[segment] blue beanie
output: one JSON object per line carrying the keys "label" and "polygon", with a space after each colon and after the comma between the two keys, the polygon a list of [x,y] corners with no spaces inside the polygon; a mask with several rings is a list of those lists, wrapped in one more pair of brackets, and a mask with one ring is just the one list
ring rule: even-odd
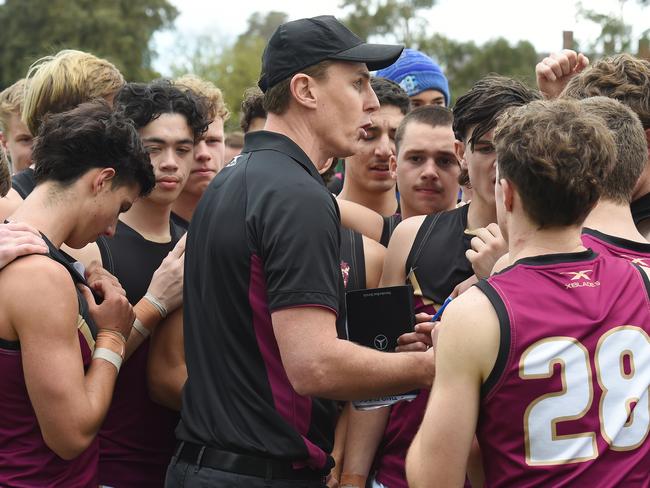
{"label": "blue beanie", "polygon": [[444,95],[446,106],[449,106],[450,96],[448,81],[442,72],[441,68],[430,58],[422,52],[412,49],[406,48],[396,62],[390,66],[376,72],[376,76],[386,78],[397,83],[406,91],[409,96],[414,96],[423,91],[431,89],[439,91]]}

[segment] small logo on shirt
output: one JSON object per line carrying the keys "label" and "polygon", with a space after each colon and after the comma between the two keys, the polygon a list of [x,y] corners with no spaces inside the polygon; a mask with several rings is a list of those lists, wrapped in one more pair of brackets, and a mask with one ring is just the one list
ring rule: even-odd
{"label": "small logo on shirt", "polygon": [[374,339],[374,345],[377,350],[383,351],[387,349],[388,344],[388,340],[386,336],[382,334],[378,334]]}
{"label": "small logo on shirt", "polygon": [[236,165],[240,156],[241,155],[238,155],[234,157],[225,167],[231,167]]}
{"label": "small logo on shirt", "polygon": [[583,271],[571,272],[566,272],[560,273],[566,275],[570,275],[574,276],[571,279],[572,281],[582,279],[591,280],[588,275],[588,273],[592,273],[594,271],[592,270],[581,270]]}
{"label": "small logo on shirt", "polygon": [[563,272],[560,274],[571,276],[571,280],[569,283],[565,283],[565,287],[568,289],[583,287],[596,287],[600,286],[600,281],[593,281],[589,275],[594,271],[592,270],[581,270],[574,272]]}
{"label": "small logo on shirt", "polygon": [[644,261],[649,258],[640,258],[633,256],[621,254],[621,257],[623,257],[629,260],[632,264],[636,264],[641,266],[648,267],[648,264]]}

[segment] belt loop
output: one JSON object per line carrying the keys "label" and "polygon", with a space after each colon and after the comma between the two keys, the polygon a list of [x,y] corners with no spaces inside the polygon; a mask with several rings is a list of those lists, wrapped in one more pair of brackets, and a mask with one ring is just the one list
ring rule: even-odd
{"label": "belt loop", "polygon": [[196,474],[201,466],[201,462],[206,448],[205,444],[204,446],[202,446],[200,450],[196,461],[195,474]]}
{"label": "belt loop", "polygon": [[185,444],[185,441],[180,441],[175,451],[173,460],[175,465],[176,464],[177,464],[179,460],[180,456]]}
{"label": "belt loop", "polygon": [[267,460],[265,464],[266,464],[265,469],[266,473],[265,478],[265,482],[270,483],[273,478],[273,472],[272,463]]}

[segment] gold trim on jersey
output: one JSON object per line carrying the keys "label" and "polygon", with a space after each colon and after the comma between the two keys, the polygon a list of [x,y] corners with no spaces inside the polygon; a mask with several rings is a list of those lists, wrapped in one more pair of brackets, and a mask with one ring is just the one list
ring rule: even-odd
{"label": "gold trim on jersey", "polygon": [[95,347],[95,340],[92,335],[90,328],[84,318],[79,314],[77,318],[77,328],[82,334],[87,344],[91,351],[93,351]]}
{"label": "gold trim on jersey", "polygon": [[407,277],[407,281],[412,285],[414,292],[414,296],[420,297],[423,303],[428,306],[433,304],[437,310],[441,305],[437,304],[432,300],[424,296],[420,285],[415,274],[415,269],[411,268],[411,269]]}

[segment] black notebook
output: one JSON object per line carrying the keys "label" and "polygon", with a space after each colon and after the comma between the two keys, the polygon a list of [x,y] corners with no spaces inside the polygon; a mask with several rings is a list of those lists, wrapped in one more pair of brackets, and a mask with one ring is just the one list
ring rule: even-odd
{"label": "black notebook", "polygon": [[413,331],[415,324],[413,302],[413,291],[410,284],[383,288],[355,290],[346,293],[347,326],[347,336],[350,341],[382,351],[393,351],[397,345],[397,338],[402,334]]}

